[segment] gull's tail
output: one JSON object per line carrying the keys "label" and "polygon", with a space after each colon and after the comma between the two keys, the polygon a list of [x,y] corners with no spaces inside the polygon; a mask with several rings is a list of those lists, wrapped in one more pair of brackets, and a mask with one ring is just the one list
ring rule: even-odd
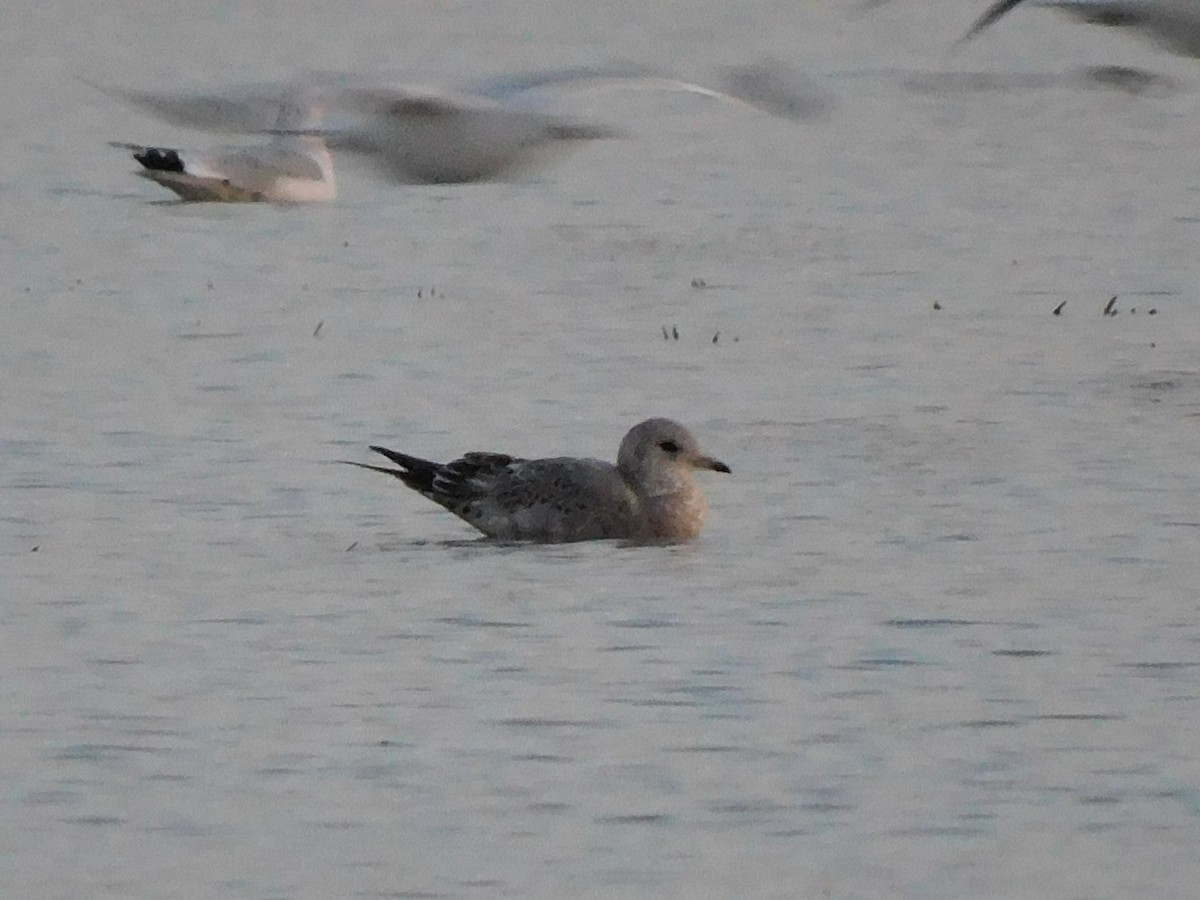
{"label": "gull's tail", "polygon": [[393,476],[398,479],[408,487],[428,496],[432,493],[435,477],[442,468],[440,464],[378,446],[370,446],[371,450],[382,455],[400,467],[396,469],[345,460],[341,461],[347,464]]}

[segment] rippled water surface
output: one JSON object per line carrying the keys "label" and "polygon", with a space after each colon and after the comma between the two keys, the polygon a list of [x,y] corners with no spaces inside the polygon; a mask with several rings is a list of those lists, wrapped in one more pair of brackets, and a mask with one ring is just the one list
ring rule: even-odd
{"label": "rippled water surface", "polygon": [[[557,6],[471,1],[458,4],[23,4],[0,36],[1,493],[0,721],[0,893],[12,898],[1193,897],[1200,872],[1200,431],[1200,66],[1132,38],[1029,10],[951,52],[979,9],[956,0],[882,5],[685,2]],[[74,79],[178,88],[324,69],[398,70],[450,84],[509,69],[622,59],[657,61],[692,75],[769,53],[805,71],[828,113],[798,125],[690,97],[610,94],[579,99],[581,112],[626,129],[627,138],[588,145],[520,184],[394,188],[345,166],[339,202],[327,207],[187,206],[138,178],[108,140],[197,143],[212,139],[146,119]],[[337,464],[377,442],[441,459],[472,449],[611,457],[627,427],[652,414],[682,419],[734,474],[704,478],[712,510],[705,534],[687,547],[497,547],[390,480]]]}

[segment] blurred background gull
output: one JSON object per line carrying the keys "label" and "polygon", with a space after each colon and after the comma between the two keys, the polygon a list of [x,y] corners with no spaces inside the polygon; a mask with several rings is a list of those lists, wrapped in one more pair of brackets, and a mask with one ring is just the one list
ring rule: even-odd
{"label": "blurred background gull", "polygon": [[290,82],[239,85],[215,92],[161,92],[93,86],[109,95],[142,108],[173,124],[210,131],[271,134],[270,143],[201,153],[123,143],[115,146],[132,149],[144,175],[190,200],[326,201],[336,196],[331,151],[355,154],[387,180],[403,183],[443,184],[509,179],[535,168],[569,144],[623,135],[621,130],[560,112],[567,94],[613,90],[678,92],[753,109],[787,119],[816,118],[828,111],[831,100],[798,73],[776,61],[752,63],[719,71],[712,87],[649,69],[625,65],[569,68],[498,76],[459,90],[386,82],[377,78],[325,73]]}
{"label": "blurred background gull", "polygon": [[1200,57],[1200,3],[1195,0],[1000,0],[988,8],[970,28],[964,39],[973,38],[1018,6],[1031,7],[1047,7],[1062,11],[1084,22],[1139,31],[1174,53],[1185,56]]}

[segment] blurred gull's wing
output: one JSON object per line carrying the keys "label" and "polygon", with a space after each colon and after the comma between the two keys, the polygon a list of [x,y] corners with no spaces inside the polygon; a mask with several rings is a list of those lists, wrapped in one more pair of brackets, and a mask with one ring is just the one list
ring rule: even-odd
{"label": "blurred gull's wing", "polygon": [[355,76],[321,74],[302,82],[249,85],[219,93],[178,94],[98,88],[109,95],[143,107],[172,122],[213,130],[267,133],[290,146],[301,141],[324,141],[329,147],[358,153],[388,178],[408,183],[449,183],[479,181],[507,177],[541,160],[551,148],[570,142],[619,136],[617,130],[546,111],[537,102],[553,90],[609,88],[680,91],[752,107],[795,119],[825,106],[802,88],[797,77],[779,64],[764,63],[728,70],[720,90],[653,71],[629,66],[580,67],[506,76],[485,83],[470,91],[446,91],[417,85],[383,86]]}
{"label": "blurred gull's wing", "polygon": [[121,89],[109,87],[84,80],[86,84],[114,99],[146,109],[160,119],[179,126],[219,132],[244,133],[264,132],[277,126],[283,101],[298,90],[311,89],[287,83],[263,83],[238,87],[218,93],[190,92],[160,92],[137,89]]}
{"label": "blurred gull's wing", "polygon": [[[1127,27],[1142,31],[1162,45],[1180,55],[1200,57],[1200,0],[1029,0],[1029,5],[1060,9],[1085,22],[1117,27]],[[996,0],[975,22],[961,40],[967,42],[1026,0]]]}
{"label": "blurred gull's wing", "polygon": [[827,105],[826,100],[794,71],[774,61],[764,61],[754,64],[729,68],[721,76],[718,88],[692,82],[650,68],[624,65],[589,67],[574,67],[516,74],[490,79],[475,86],[474,93],[510,104],[529,95],[544,95],[553,90],[644,90],[692,93],[706,98],[747,105],[774,115],[795,119],[823,111]]}
{"label": "blurred gull's wing", "polygon": [[727,68],[723,74],[723,87],[730,95],[764,112],[787,119],[796,119],[820,116],[828,113],[833,103],[831,97],[800,73],[774,60],[766,59],[753,64]]}
{"label": "blurred gull's wing", "polygon": [[500,102],[481,94],[459,93],[416,86],[399,87],[361,87],[341,89],[320,128],[295,131],[274,129],[274,133],[319,135],[332,149],[356,152],[388,178],[407,183],[452,183],[481,181],[507,177],[536,162],[542,151],[558,142],[609,137],[616,133],[610,129]]}
{"label": "blurred gull's wing", "polygon": [[987,8],[983,14],[978,18],[960,40],[960,43],[971,40],[984,30],[991,26],[1013,8],[1020,4],[1024,0],[998,0]]}

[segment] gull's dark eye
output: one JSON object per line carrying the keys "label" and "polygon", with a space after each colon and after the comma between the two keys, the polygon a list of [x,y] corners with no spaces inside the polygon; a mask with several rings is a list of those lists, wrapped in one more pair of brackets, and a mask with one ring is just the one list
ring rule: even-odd
{"label": "gull's dark eye", "polygon": [[669,440],[664,440],[659,443],[659,447],[666,452],[673,455],[679,451],[679,447],[676,442]]}

